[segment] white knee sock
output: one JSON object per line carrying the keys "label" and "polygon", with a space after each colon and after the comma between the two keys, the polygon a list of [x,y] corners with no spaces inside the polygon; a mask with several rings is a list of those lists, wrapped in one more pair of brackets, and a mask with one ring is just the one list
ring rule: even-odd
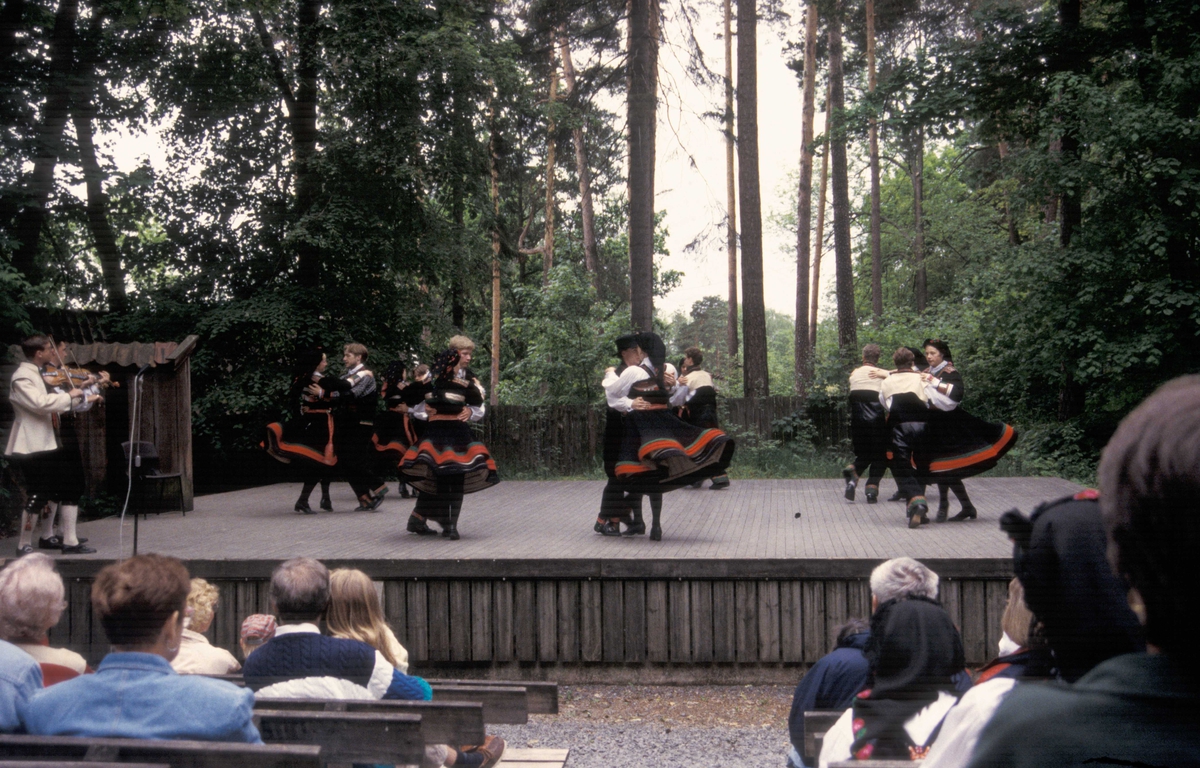
{"label": "white knee sock", "polygon": [[42,517],[41,532],[41,538],[48,539],[54,536],[54,529],[57,512],[64,506],[58,503],[57,505],[51,505]]}
{"label": "white knee sock", "polygon": [[78,512],[78,506],[64,504],[60,507],[63,530],[63,542],[64,546],[75,546],[79,544],[77,536],[76,527]]}

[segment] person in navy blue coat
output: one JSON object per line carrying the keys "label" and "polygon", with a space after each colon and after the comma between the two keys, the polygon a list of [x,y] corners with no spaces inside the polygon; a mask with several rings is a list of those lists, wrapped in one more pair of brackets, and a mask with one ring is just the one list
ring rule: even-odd
{"label": "person in navy blue coat", "polygon": [[800,768],[804,765],[800,757],[804,752],[804,712],[816,710],[843,710],[849,707],[854,697],[867,683],[869,676],[869,663],[864,654],[864,650],[870,637],[868,622],[862,619],[852,619],[840,627],[836,639],[836,649],[816,662],[803,677],[795,689],[792,706],[788,721],[792,751],[789,757],[789,766]]}

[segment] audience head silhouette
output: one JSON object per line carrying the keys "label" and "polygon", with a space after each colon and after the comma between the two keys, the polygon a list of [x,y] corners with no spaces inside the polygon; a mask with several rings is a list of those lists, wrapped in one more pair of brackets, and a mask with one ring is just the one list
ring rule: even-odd
{"label": "audience head silhouette", "polygon": [[91,593],[93,613],[99,620],[111,644],[118,650],[155,653],[169,660],[178,652],[187,598],[191,587],[188,572],[179,559],[153,554],[135,556],[102,569],[96,577]]}
{"label": "audience head silhouette", "polygon": [[873,601],[877,607],[897,598],[918,597],[933,600],[937,600],[939,579],[938,575],[926,566],[910,557],[900,557],[886,561],[874,569],[870,577],[870,585]]}
{"label": "audience head silhouette", "polygon": [[329,571],[322,563],[312,558],[300,557],[283,562],[272,573],[270,593],[278,618],[282,623],[315,622],[321,618],[328,606],[330,591]]}

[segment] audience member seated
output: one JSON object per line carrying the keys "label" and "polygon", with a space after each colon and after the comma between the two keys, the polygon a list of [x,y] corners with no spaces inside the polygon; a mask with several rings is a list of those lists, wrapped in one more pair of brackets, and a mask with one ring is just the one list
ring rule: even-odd
{"label": "audience member seated", "polygon": [[[1099,468],[1100,505],[1106,530],[1110,563],[1130,586],[1130,599],[1144,625],[1147,650],[1103,660],[1072,684],[1019,685],[1007,696],[981,734],[970,766],[1195,765],[1200,761],[1200,658],[1194,621],[1200,613],[1200,594],[1195,585],[1195,559],[1200,548],[1200,376],[1188,376],[1168,382],[1124,419],[1103,452]],[[1036,614],[1039,610],[1026,583],[1027,599]],[[1078,638],[1077,650],[1088,646],[1087,637]]]}
{"label": "audience member seated", "polygon": [[1025,602],[1023,585],[1017,577],[1010,581],[1006,607],[1001,619],[1002,635],[998,643],[998,656],[983,667],[975,678],[975,686],[993,679],[1049,678],[1052,670],[1051,653],[1039,625]]}
{"label": "audience member seated", "polygon": [[20,709],[28,698],[43,687],[42,675],[38,662],[22,650],[9,642],[0,640],[0,733],[11,733],[21,728]]}
{"label": "audience member seated", "polygon": [[852,706],[826,733],[819,759],[820,768],[826,768],[830,763],[848,760],[888,759],[913,760],[923,758],[934,738],[945,715],[957,701],[955,675],[964,670],[964,653],[960,635],[942,606],[930,598],[914,595],[880,604],[871,619],[871,636],[865,652],[871,668],[871,686],[856,695]]}
{"label": "audience member seated", "polygon": [[[1047,646],[1045,656],[1019,675],[1005,675],[1006,670],[976,684],[946,717],[940,734],[925,762],[934,768],[959,768],[969,763],[982,729],[1018,681],[1056,675],[1065,682],[1073,682],[1102,660],[1143,649],[1142,632],[1126,598],[1127,585],[1113,573],[1106,558],[1106,541],[1099,505],[1091,491],[1077,496],[1043,504],[1027,519],[1014,510],[1003,515],[1001,524],[1014,542],[1014,569],[1028,608],[1022,611]],[[1012,620],[1013,611],[1006,609],[1005,620]]]}
{"label": "audience member seated", "polygon": [[[385,621],[378,595],[369,576],[358,569],[335,569],[330,576],[330,600],[326,616],[327,625],[331,636],[361,640],[376,648],[389,662],[398,667],[396,648],[400,646]],[[427,745],[425,759],[421,768],[437,768],[441,766],[482,766],[489,768],[499,762],[505,747],[503,739],[488,735],[483,745],[463,747],[455,749],[447,745]]]}
{"label": "audience member seated", "polygon": [[328,607],[330,595],[329,572],[323,564],[311,558],[296,558],[282,563],[272,574],[270,593],[279,624],[272,638],[246,658],[243,673],[246,683],[264,697],[305,698],[374,699],[386,698],[430,700],[432,690],[423,679],[406,675],[393,667],[381,652],[361,641],[322,635],[318,626]]}
{"label": "audience member seated", "polygon": [[251,653],[273,637],[276,630],[277,624],[274,616],[267,614],[253,614],[244,619],[240,628],[239,643],[243,660],[249,657]]}
{"label": "audience member seated", "polygon": [[835,650],[818,660],[804,675],[795,690],[788,723],[792,748],[788,757],[788,768],[804,768],[804,712],[816,710],[844,710],[850,706],[855,696],[869,680],[869,664],[863,652],[870,636],[868,622],[861,619],[852,619],[838,629],[835,641]]}
{"label": "audience member seated", "polygon": [[43,553],[33,553],[10,562],[0,573],[0,638],[16,645],[35,659],[41,666],[43,682],[46,686],[76,677],[87,670],[86,660],[79,654],[67,649],[50,647],[48,633],[58,623],[65,607],[64,599],[65,591],[61,577],[56,571],[53,559]]}
{"label": "audience member seated", "polygon": [[198,740],[262,743],[252,720],[253,694],[230,683],[203,677],[178,675],[169,663],[178,652],[183,630],[183,617],[190,586],[187,570],[179,560],[152,554],[133,557],[98,572],[91,591],[92,615],[101,624],[113,650],[101,662],[95,674],[76,677],[34,694],[20,709],[27,732],[37,735]]}
{"label": "audience member seated", "polygon": [[211,625],[220,591],[203,579],[193,577],[187,601],[189,615],[186,619],[179,653],[172,662],[172,667],[181,674],[223,675],[235,673],[242,667],[229,651],[212,645],[204,634]]}

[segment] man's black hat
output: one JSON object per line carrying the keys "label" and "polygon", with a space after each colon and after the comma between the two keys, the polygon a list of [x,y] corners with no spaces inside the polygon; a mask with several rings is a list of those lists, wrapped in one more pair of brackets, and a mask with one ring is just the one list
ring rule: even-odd
{"label": "man's black hat", "polygon": [[637,334],[625,334],[617,338],[615,343],[618,356],[625,350],[639,347],[639,338]]}

